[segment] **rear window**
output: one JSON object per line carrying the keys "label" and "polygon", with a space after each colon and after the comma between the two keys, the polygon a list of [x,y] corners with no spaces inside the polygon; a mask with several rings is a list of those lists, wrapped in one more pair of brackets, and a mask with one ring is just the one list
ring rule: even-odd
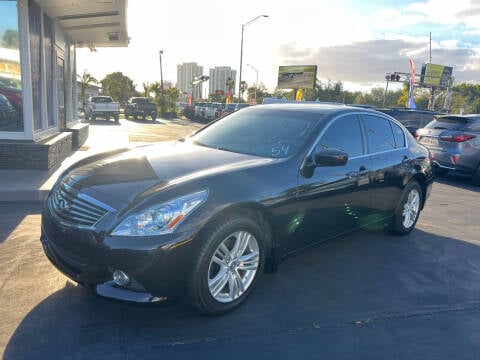
{"label": "rear window", "polygon": [[427,124],[425,128],[433,129],[446,130],[454,130],[452,131],[462,130],[468,127],[473,122],[476,120],[464,117],[454,116],[448,116],[446,117],[440,117],[435,119],[428,124]]}

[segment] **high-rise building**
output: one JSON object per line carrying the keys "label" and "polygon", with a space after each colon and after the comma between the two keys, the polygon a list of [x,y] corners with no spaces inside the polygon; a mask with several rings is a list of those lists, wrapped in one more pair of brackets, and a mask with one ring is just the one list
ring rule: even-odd
{"label": "high-rise building", "polygon": [[[218,90],[222,90],[226,95],[227,91],[226,81],[229,77],[235,81],[236,77],[236,70],[232,70],[229,66],[220,66],[222,67],[217,67],[209,70],[209,94],[214,94]],[[232,89],[232,97],[235,93],[236,85],[234,85]]]}
{"label": "high-rise building", "polygon": [[[198,65],[194,62],[190,62],[177,65],[177,83],[176,87],[179,89],[181,93],[192,93],[192,86],[191,84],[194,78],[195,77],[203,75],[203,67]],[[194,93],[194,99],[199,99],[202,97],[201,86],[195,86]]]}

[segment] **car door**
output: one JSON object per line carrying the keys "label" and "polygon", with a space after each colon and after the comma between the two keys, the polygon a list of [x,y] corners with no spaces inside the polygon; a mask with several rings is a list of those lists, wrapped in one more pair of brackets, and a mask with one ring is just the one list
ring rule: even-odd
{"label": "car door", "polygon": [[385,117],[372,114],[362,114],[362,120],[365,131],[369,156],[371,160],[371,178],[372,182],[371,186],[375,196],[372,196],[372,209],[376,216],[373,218],[376,220],[383,217],[387,217],[391,215],[395,209],[400,198],[406,177],[410,167],[410,163],[409,152],[406,146],[406,137],[403,129],[393,121]]}
{"label": "car door", "polygon": [[299,174],[298,201],[298,214],[295,226],[295,239],[291,241],[291,247],[301,247],[330,238],[349,231],[361,224],[366,215],[370,212],[370,202],[368,191],[370,184],[369,172],[370,166],[369,158],[365,156],[366,148],[360,121],[357,115],[353,114],[339,116],[328,124],[315,145],[325,148],[335,148],[346,152],[349,158],[346,164],[341,166],[328,166],[316,167],[311,177]]}

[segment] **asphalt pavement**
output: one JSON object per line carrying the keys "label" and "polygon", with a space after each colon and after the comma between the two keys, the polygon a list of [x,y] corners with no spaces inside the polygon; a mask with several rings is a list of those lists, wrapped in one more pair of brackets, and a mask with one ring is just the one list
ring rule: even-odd
{"label": "asphalt pavement", "polygon": [[471,186],[469,180],[448,176],[435,183],[429,200],[414,231],[406,237],[392,236],[377,226],[324,243],[285,260],[275,274],[265,274],[247,302],[232,313],[219,317],[204,317],[179,301],[152,306],[128,305],[104,300],[71,282],[54,268],[44,255],[39,241],[41,204],[37,202],[0,202],[0,356],[6,359],[204,359],[209,358],[246,359],[480,359],[480,240],[478,219],[480,212],[480,188]]}

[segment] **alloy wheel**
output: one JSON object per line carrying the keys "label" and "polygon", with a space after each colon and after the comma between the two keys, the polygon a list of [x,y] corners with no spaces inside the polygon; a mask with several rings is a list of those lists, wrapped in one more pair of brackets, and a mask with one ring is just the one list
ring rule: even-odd
{"label": "alloy wheel", "polygon": [[420,195],[417,189],[413,188],[409,193],[406,201],[403,207],[402,215],[403,219],[402,225],[407,229],[411,227],[415,222],[417,218],[420,206]]}
{"label": "alloy wheel", "polygon": [[254,235],[246,231],[238,231],[226,237],[219,245],[215,251],[210,261],[208,272],[208,285],[209,291],[212,297],[219,302],[226,303],[234,301],[243,295],[252,283],[255,277],[259,264],[260,256],[258,243]]}

